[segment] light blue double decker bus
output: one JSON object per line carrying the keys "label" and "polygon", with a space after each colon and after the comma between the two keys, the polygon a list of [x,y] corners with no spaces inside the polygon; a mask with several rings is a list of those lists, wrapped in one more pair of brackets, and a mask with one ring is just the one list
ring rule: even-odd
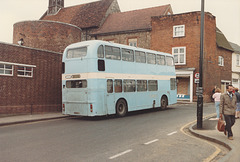
{"label": "light blue double decker bus", "polygon": [[69,45],[65,50],[63,56],[62,92],[62,113],[68,115],[91,116],[101,116],[105,115],[116,114],[119,116],[125,116],[127,112],[152,108],[157,108],[166,109],[168,105],[173,104],[177,102],[176,85],[176,77],[173,56],[169,54],[120,44],[97,40],[90,40]]}

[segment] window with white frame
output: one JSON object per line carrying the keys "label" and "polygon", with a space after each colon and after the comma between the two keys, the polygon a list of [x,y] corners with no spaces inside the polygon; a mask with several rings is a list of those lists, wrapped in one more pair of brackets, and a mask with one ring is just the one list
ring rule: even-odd
{"label": "window with white frame", "polygon": [[238,53],[236,56],[236,66],[240,66],[240,55]]}
{"label": "window with white frame", "polygon": [[14,76],[13,75],[13,65],[8,64],[0,63],[0,75]]}
{"label": "window with white frame", "polygon": [[184,37],[185,35],[185,25],[176,25],[178,26],[173,26],[173,37]]}
{"label": "window with white frame", "polygon": [[137,47],[137,38],[130,38],[132,39],[128,39],[128,45],[131,46]]}
{"label": "window with white frame", "polygon": [[22,66],[18,66],[17,69],[17,75],[23,77],[33,77],[33,67]]}
{"label": "window with white frame", "polygon": [[174,57],[174,61],[175,65],[185,65],[186,63],[186,47],[175,47],[173,48],[172,49],[172,53]]}
{"label": "window with white frame", "polygon": [[218,65],[220,66],[224,66],[224,58],[221,56],[219,56],[218,59]]}

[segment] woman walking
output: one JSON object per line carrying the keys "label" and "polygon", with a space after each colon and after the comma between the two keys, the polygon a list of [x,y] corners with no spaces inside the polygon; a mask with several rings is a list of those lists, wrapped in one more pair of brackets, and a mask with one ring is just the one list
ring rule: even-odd
{"label": "woman walking", "polygon": [[220,88],[216,88],[215,92],[212,97],[214,99],[215,103],[216,111],[217,115],[216,119],[218,120],[220,116],[219,110],[220,102],[221,92]]}

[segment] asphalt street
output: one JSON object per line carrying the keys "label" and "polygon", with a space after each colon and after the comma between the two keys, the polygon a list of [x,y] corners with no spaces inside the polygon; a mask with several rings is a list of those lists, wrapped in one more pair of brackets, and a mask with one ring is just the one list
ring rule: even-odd
{"label": "asphalt street", "polygon": [[[171,105],[167,110],[162,111],[156,110],[151,110],[134,112],[123,118],[117,118],[113,116],[109,117],[93,118],[80,117],[76,118],[68,118],[46,121],[5,126],[0,128],[0,153],[1,161],[7,162],[22,161],[26,162],[39,161],[79,161],[97,161],[101,162],[110,161],[161,161],[202,161],[210,156],[215,152],[216,148],[208,143],[198,139],[190,137],[181,132],[181,128],[188,123],[196,120],[196,104]],[[215,113],[215,107],[204,105],[204,115]]]}

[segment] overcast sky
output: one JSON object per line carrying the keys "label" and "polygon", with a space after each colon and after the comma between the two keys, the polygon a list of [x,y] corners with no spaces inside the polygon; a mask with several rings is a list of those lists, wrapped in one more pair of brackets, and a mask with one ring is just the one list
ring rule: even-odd
{"label": "overcast sky", "polygon": [[[0,20],[1,24],[0,31],[0,41],[5,42],[12,43],[13,28],[13,24],[17,22],[28,20],[38,20],[48,8],[48,0],[0,0]],[[217,27],[221,30],[229,41],[240,45],[240,0],[205,0],[205,12],[209,12],[213,14],[216,18],[217,23]],[[189,12],[194,11],[201,11],[201,0],[118,0],[118,3],[122,12],[132,10],[146,8],[168,4],[171,4],[172,8],[174,14]],[[65,7],[66,7],[92,2],[97,0],[65,0]]]}

